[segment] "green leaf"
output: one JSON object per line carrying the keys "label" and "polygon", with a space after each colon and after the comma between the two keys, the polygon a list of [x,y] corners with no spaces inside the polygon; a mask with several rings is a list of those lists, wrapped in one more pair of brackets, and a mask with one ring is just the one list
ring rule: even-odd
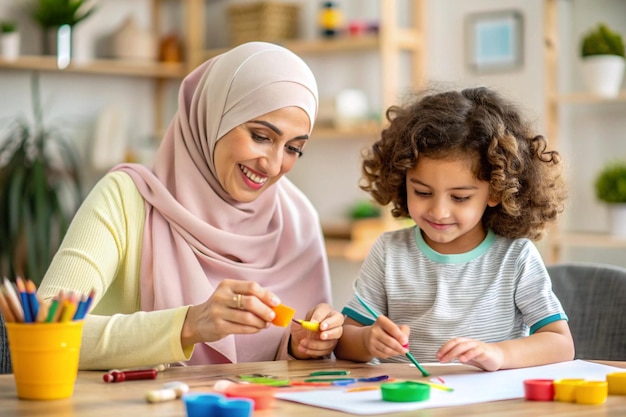
{"label": "green leaf", "polygon": [[626,161],[612,161],[601,170],[597,176],[595,182],[596,197],[602,201],[610,203],[626,203]]}
{"label": "green leaf", "polygon": [[66,24],[72,26],[87,18],[95,11],[95,6],[85,10],[85,0],[37,0],[34,8],[32,12],[33,19],[45,28],[58,27]]}
{"label": "green leaf", "polygon": [[581,52],[582,57],[598,55],[615,55],[624,57],[625,51],[623,40],[620,34],[611,30],[606,24],[600,23],[597,27],[589,31],[584,35],[582,43]]}

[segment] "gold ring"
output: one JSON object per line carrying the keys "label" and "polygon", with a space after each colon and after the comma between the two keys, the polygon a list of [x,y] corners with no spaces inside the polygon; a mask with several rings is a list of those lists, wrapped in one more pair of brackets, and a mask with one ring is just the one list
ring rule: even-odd
{"label": "gold ring", "polygon": [[242,301],[242,294],[237,294],[234,298],[233,296],[233,301],[237,302],[236,303],[236,307],[237,309],[241,309],[243,308]]}

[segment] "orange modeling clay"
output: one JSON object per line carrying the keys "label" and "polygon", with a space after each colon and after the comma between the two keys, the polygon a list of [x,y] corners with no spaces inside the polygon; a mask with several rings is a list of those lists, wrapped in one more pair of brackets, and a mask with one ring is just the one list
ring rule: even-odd
{"label": "orange modeling clay", "polygon": [[273,308],[276,315],[272,323],[277,326],[283,327],[287,327],[287,326],[291,321],[295,314],[295,309],[282,304],[281,304]]}

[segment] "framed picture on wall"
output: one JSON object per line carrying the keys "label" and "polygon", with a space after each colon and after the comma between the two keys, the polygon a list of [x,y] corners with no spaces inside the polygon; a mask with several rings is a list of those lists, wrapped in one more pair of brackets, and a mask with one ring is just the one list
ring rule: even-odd
{"label": "framed picture on wall", "polygon": [[465,24],[466,48],[466,57],[467,65],[474,71],[480,73],[514,70],[523,67],[523,16],[518,10],[507,10],[472,14],[468,15]]}

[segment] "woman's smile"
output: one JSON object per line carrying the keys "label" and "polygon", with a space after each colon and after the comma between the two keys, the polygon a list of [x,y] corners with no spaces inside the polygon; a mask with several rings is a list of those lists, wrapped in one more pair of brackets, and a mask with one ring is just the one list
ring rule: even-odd
{"label": "woman's smile", "polygon": [[249,186],[254,189],[259,189],[267,182],[268,178],[267,176],[263,176],[254,172],[249,168],[245,166],[240,164],[239,166],[243,174],[243,178],[245,183]]}

